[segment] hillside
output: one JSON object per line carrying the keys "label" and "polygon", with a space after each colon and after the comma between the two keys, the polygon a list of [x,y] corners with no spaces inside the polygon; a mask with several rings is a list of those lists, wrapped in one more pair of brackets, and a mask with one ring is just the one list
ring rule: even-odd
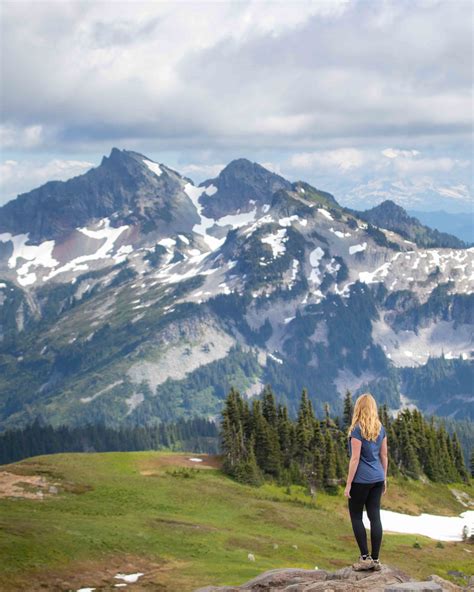
{"label": "hillside", "polygon": [[[194,455],[146,452],[141,453],[67,454],[39,457],[0,467],[3,495],[0,499],[0,569],[3,575],[0,590],[8,591],[45,588],[61,590],[110,586],[122,580],[114,579],[117,574],[143,574],[131,588],[137,590],[149,589],[153,585],[169,592],[187,592],[204,585],[240,584],[269,569],[287,567],[334,570],[348,566],[355,559],[350,522],[341,488],[336,496],[318,493],[314,501],[298,487],[292,486],[290,491],[268,483],[257,489],[241,485],[224,476],[218,469],[219,458],[200,455],[201,464],[190,460]],[[471,560],[470,544],[459,542],[437,542],[422,536],[385,533],[382,560],[404,571],[414,578],[422,579],[433,573],[460,583],[465,581],[447,573],[454,570],[468,574]],[[446,485],[393,479],[382,502],[383,508],[400,512],[457,515],[466,509],[451,492],[451,488],[467,492],[472,499],[472,485]],[[13,475],[24,484],[15,489],[10,478],[8,488],[5,475]],[[4,497],[7,490],[10,495],[20,493],[25,497],[14,499]],[[248,553],[255,555],[255,561],[248,561]],[[421,548],[412,548],[417,539]]]}
{"label": "hillside", "polygon": [[423,224],[430,227],[456,236],[471,246],[474,242],[474,216],[473,212],[455,213],[447,212],[442,210],[434,211],[429,211],[411,210],[407,213],[416,218]]}
{"label": "hillside", "polygon": [[[334,416],[342,412],[342,397],[348,387],[355,395],[368,388],[393,411],[410,403],[427,412],[459,419],[474,419],[472,343],[474,250],[423,229],[422,236],[388,228],[390,218],[364,220],[365,214],[342,208],[332,195],[303,182],[292,183],[244,158],[232,162],[215,178],[197,185],[179,173],[136,152],[114,149],[97,167],[69,181],[47,183],[0,208],[0,430],[29,424],[37,417],[53,425],[103,422],[111,425],[168,422],[197,415],[211,419],[219,415],[226,392],[232,385],[250,397],[260,393],[264,384],[271,384],[278,398],[295,414],[300,391],[306,386],[317,414],[322,414],[327,401]],[[399,220],[412,220],[397,206]]]}

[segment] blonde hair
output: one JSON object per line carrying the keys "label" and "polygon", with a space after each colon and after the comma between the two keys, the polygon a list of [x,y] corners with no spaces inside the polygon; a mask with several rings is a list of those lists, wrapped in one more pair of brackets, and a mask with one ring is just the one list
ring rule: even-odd
{"label": "blonde hair", "polygon": [[378,411],[376,402],[373,396],[369,393],[364,393],[358,397],[355,403],[352,418],[351,424],[348,431],[348,436],[349,436],[357,423],[359,423],[362,436],[365,440],[375,441],[379,435],[382,425],[378,415]]}

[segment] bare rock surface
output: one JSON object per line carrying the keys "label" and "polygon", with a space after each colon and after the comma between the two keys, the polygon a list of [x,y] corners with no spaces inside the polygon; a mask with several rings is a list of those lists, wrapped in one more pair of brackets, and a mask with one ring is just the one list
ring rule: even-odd
{"label": "bare rock surface", "polygon": [[225,586],[221,587],[209,586],[197,590],[194,592],[314,592],[318,591],[327,592],[351,592],[360,591],[383,592],[397,592],[398,590],[408,592],[453,592],[467,590],[471,588],[462,588],[435,575],[430,576],[427,581],[417,582],[407,574],[395,567],[384,565],[380,571],[373,570],[358,572],[349,567],[343,568],[333,572],[322,570],[309,570],[292,568],[276,569],[268,571],[240,586]]}

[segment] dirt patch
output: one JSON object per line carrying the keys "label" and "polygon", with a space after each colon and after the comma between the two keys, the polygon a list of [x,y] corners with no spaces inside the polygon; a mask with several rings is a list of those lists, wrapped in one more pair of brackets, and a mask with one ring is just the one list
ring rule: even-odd
{"label": "dirt patch", "polygon": [[[171,454],[169,455],[159,455],[139,461],[140,473],[145,476],[149,476],[161,473],[166,469],[174,467],[194,469],[220,469],[222,465],[221,457],[217,455],[195,454]],[[200,459],[200,462],[191,460],[192,459]]]}
{"label": "dirt patch", "polygon": [[60,491],[57,483],[52,483],[41,475],[20,475],[4,471],[0,471],[0,498],[14,498],[33,499],[40,500],[46,497],[51,497],[55,495]]}
{"label": "dirt patch", "polygon": [[[107,557],[99,561],[77,561],[66,567],[37,571],[32,571],[26,574],[22,574],[21,579],[10,580],[7,588],[4,583],[0,583],[0,592],[10,592],[24,590],[46,590],[56,592],[76,591],[82,588],[94,588],[98,591],[132,590],[136,591],[151,590],[158,592],[175,592],[189,588],[175,581],[176,571],[186,564],[168,561],[157,558],[150,559],[145,557],[125,554],[118,556]],[[140,574],[144,574],[137,578],[136,582],[115,578],[119,575]],[[128,585],[121,587],[115,585],[123,583]]]}
{"label": "dirt patch", "polygon": [[44,474],[37,475],[24,473],[15,473],[7,471],[0,471],[0,498],[32,499],[37,500],[54,497],[63,492],[79,494],[92,490],[91,486],[64,481],[55,480],[51,477],[49,480]]}

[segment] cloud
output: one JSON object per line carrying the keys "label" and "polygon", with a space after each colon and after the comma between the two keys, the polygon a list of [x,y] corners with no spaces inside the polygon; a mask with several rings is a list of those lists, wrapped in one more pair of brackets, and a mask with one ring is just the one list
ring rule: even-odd
{"label": "cloud", "polygon": [[[3,185],[3,194],[29,189],[46,179],[36,172],[55,156],[58,161],[95,161],[98,153],[108,153],[113,145],[142,152],[161,160],[198,181],[215,176],[222,164],[239,155],[265,163],[288,178],[302,178],[343,197],[353,195],[363,201],[362,191],[411,195],[420,190],[426,203],[431,203],[428,186],[446,201],[453,187],[470,186],[472,115],[472,31],[462,3],[433,0],[367,2],[363,0],[302,0],[298,2],[231,1],[197,2],[149,2],[24,0],[4,3],[0,52],[3,159],[18,161],[22,177]],[[402,181],[412,188],[401,191],[397,184]],[[31,172],[20,168],[30,162]],[[379,190],[369,184],[380,181]]]}
{"label": "cloud", "polygon": [[179,172],[184,175],[190,177],[194,180],[199,180],[199,182],[210,178],[214,178],[218,176],[221,171],[226,165],[224,164],[187,164],[179,167]]}
{"label": "cloud", "polygon": [[0,144],[5,148],[26,148],[37,147],[43,143],[43,125],[32,125],[24,127],[15,126],[10,124],[5,125],[0,125]]}
{"label": "cloud", "polygon": [[0,164],[0,193],[3,197],[4,204],[10,199],[14,198],[17,194],[28,191],[49,181],[54,180],[66,180],[72,177],[83,173],[94,166],[92,163],[86,161],[53,159],[47,162],[41,164],[25,161],[19,162],[13,159],[9,159]]}
{"label": "cloud", "polygon": [[388,148],[384,150],[382,150],[381,154],[386,157],[391,159],[396,158],[401,156],[404,157],[408,157],[415,156],[419,154],[419,151],[415,150],[402,150],[398,149]]}
{"label": "cloud", "polygon": [[339,149],[326,151],[298,153],[291,157],[289,163],[290,167],[300,170],[314,169],[316,167],[326,169],[338,169],[342,171],[348,171],[362,167],[367,161],[368,157],[363,151],[353,148],[343,148]]}
{"label": "cloud", "polygon": [[286,149],[314,149],[335,142],[402,137],[436,136],[441,138],[466,137],[471,128],[471,25],[456,2],[420,2],[306,1],[297,2],[154,2],[8,2],[3,9],[2,102],[5,124],[26,128],[39,125],[61,147],[92,146],[105,141],[126,143],[152,139],[173,149],[252,146]]}

